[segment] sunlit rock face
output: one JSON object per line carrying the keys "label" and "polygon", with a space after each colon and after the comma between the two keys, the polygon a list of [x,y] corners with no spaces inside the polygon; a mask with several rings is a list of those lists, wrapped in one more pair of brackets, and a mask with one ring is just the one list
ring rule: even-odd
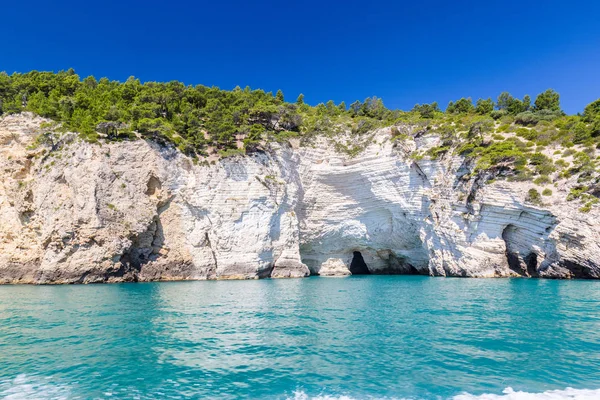
{"label": "sunlit rock face", "polygon": [[0,164],[4,173],[0,188],[0,283],[78,283],[157,280],[289,278],[318,274],[324,276],[343,276],[353,274],[416,274],[475,277],[526,276],[560,278],[600,278],[599,224],[597,210],[582,215],[575,204],[565,201],[568,183],[561,183],[543,208],[525,203],[525,196],[532,184],[501,181],[486,185],[480,176],[471,177],[471,166],[459,157],[415,161],[409,156],[412,149],[437,145],[435,137],[393,142],[388,128],[376,131],[363,151],[353,157],[339,152],[324,138],[309,146],[276,145],[250,155],[220,160],[213,164],[195,162],[175,150],[140,140],[99,145],[82,142],[72,134],[64,134],[58,143],[35,144],[43,120],[26,113],[0,119]]}

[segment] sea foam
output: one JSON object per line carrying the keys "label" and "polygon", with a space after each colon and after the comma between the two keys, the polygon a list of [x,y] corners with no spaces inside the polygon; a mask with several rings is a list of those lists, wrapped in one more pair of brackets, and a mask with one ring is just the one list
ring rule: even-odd
{"label": "sea foam", "polygon": [[50,383],[48,379],[35,378],[22,374],[11,380],[0,382],[0,398],[7,400],[51,399],[60,400],[66,400],[70,398],[70,391],[68,387]]}
{"label": "sea foam", "polygon": [[579,389],[567,388],[563,390],[553,390],[537,393],[533,393],[522,391],[516,391],[509,387],[503,391],[503,394],[490,394],[474,395],[467,393],[454,396],[451,400],[595,400],[600,399],[600,389],[593,390],[587,389]]}
{"label": "sea foam", "polygon": [[[20,375],[12,380],[0,382],[0,398],[13,400],[38,399],[52,399],[65,400],[72,397],[71,391],[67,386],[51,384],[44,379],[37,379],[24,375]],[[600,389],[581,389],[567,388],[563,390],[552,390],[536,393],[521,391],[516,391],[509,387],[500,394],[493,394],[489,393],[476,395],[468,393],[462,393],[446,399],[437,397],[431,400],[596,400],[600,399]],[[323,394],[315,396],[310,396],[302,391],[295,391],[292,396],[288,396],[286,400],[430,400],[426,398],[384,397],[371,396],[365,397],[357,397],[350,395],[331,395]],[[105,397],[111,397],[109,393],[105,393]]]}
{"label": "sea foam", "polygon": [[[579,389],[567,388],[563,390],[552,390],[536,393],[521,391],[516,391],[509,387],[503,390],[502,394],[492,394],[488,393],[484,394],[476,395],[468,393],[462,393],[449,398],[446,400],[596,400],[600,399],[600,389],[593,390],[591,389]],[[292,397],[288,397],[288,400],[428,400],[423,398],[376,397],[372,396],[360,398],[346,395],[338,396],[324,395],[310,396],[301,391],[296,391]]]}

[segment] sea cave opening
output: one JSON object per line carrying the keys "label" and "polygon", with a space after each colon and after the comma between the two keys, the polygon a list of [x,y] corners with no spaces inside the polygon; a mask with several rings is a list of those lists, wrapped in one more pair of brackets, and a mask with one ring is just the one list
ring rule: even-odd
{"label": "sea cave opening", "polygon": [[362,255],[359,251],[354,251],[352,260],[349,268],[352,275],[362,275],[371,274],[366,264]]}
{"label": "sea cave opening", "polygon": [[502,238],[505,242],[506,256],[509,268],[516,273],[522,276],[534,277],[537,276],[537,254],[523,246],[526,242],[523,232],[514,225],[510,224],[505,227],[502,233]]}

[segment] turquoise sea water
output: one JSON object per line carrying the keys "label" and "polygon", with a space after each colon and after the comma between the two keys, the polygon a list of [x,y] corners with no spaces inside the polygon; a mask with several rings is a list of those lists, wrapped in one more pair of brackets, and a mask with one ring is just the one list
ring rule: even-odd
{"label": "turquoise sea water", "polygon": [[600,301],[600,282],[523,279],[453,279],[412,276],[358,276],[346,278],[316,278],[285,280],[188,282],[70,286],[0,286],[0,398],[279,398],[409,398],[413,399],[486,398],[485,393],[511,397],[509,386],[514,390],[559,396],[542,398],[600,398]]}

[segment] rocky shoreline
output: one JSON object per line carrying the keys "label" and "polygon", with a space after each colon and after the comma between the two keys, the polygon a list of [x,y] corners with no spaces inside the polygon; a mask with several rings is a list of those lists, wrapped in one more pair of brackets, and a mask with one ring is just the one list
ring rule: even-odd
{"label": "rocky shoreline", "polygon": [[491,180],[484,174],[475,174],[467,159],[450,154],[434,159],[411,157],[415,149],[426,149],[440,144],[436,135],[415,136],[405,141],[393,140],[390,127],[376,130],[362,152],[352,157],[339,151],[323,137],[308,147],[297,143],[272,144],[251,154],[198,163],[173,148],[142,140],[92,144],[78,139],[76,134],[58,133],[46,142],[40,140],[44,119],[25,113],[0,118],[0,164],[4,173],[0,188],[0,283],[83,283],[170,280],[287,278],[313,275],[336,276],[365,273],[471,277],[600,278],[599,211],[581,212],[577,203],[564,200],[575,182],[567,179],[559,180],[543,203],[531,203],[526,197],[534,183]]}

